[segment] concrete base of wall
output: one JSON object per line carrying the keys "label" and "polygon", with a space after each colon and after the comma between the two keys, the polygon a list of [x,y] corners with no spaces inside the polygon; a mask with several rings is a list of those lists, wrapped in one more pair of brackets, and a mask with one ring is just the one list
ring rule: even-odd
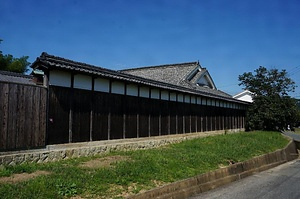
{"label": "concrete base of wall", "polygon": [[173,183],[160,187],[156,188],[140,194],[135,195],[130,197],[132,199],[142,199],[146,198],[149,199],[154,198],[165,199],[169,198],[176,199],[188,198],[189,197],[218,187],[241,179],[251,175],[255,173],[259,172],[275,167],[279,165],[298,158],[299,155],[297,151],[297,147],[294,141],[290,141],[287,147],[284,148],[271,153],[256,157],[250,160],[231,165],[225,168],[223,168],[194,177],[184,180]]}
{"label": "concrete base of wall", "polygon": [[236,132],[244,131],[244,129],[234,129],[225,132],[224,130],[218,131],[212,131],[195,133],[181,134],[151,137],[141,138],[123,139],[100,141],[86,142],[63,144],[53,145],[49,145],[43,149],[30,150],[18,151],[0,152],[0,165],[12,165],[21,164],[25,162],[35,162],[39,163],[56,161],[66,159],[78,157],[89,156],[100,154],[107,153],[111,151],[122,150],[134,150],[155,148],[169,144],[182,142],[183,141],[197,138]]}

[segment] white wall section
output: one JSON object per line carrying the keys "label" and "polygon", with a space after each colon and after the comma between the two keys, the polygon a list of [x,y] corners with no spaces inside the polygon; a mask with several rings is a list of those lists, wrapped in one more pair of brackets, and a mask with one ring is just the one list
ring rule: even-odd
{"label": "white wall section", "polygon": [[176,101],[176,93],[170,93],[170,101]]}
{"label": "white wall section", "polygon": [[109,92],[109,80],[107,79],[100,78],[96,78],[94,81],[94,90],[97,91],[105,92]]}
{"label": "white wall section", "polygon": [[207,105],[210,106],[211,106],[211,99],[207,99]]}
{"label": "white wall section", "polygon": [[49,83],[50,85],[66,87],[71,87],[71,73],[66,72],[58,70],[51,70],[50,73]]}
{"label": "white wall section", "polygon": [[161,92],[161,99],[164,100],[169,100],[169,92],[165,90],[164,90],[162,91]]}
{"label": "white wall section", "polygon": [[126,94],[130,96],[138,96],[138,86],[134,84],[128,84],[126,87]]}
{"label": "white wall section", "polygon": [[185,95],[184,98],[184,102],[186,103],[190,103],[190,98],[191,100],[190,95]]}
{"label": "white wall section", "polygon": [[140,97],[142,97],[149,98],[149,90],[151,90],[147,87],[140,87]]}
{"label": "white wall section", "polygon": [[159,99],[160,97],[159,91],[160,93],[159,89],[151,89],[151,98],[154,99]]}
{"label": "white wall section", "polygon": [[191,102],[192,104],[196,104],[196,97],[195,96],[191,96]]}
{"label": "white wall section", "polygon": [[197,97],[197,104],[201,104],[201,97]]}
{"label": "white wall section", "polygon": [[74,88],[89,90],[92,90],[92,77],[90,76],[80,74],[76,74],[75,76],[74,74]]}
{"label": "white wall section", "polygon": [[113,81],[112,84],[111,92],[117,94],[123,94],[124,96],[125,92],[125,84],[123,82]]}
{"label": "white wall section", "polygon": [[180,102],[183,102],[184,101],[183,98],[183,94],[179,93],[181,94],[178,94],[177,98],[178,100],[176,101]]}

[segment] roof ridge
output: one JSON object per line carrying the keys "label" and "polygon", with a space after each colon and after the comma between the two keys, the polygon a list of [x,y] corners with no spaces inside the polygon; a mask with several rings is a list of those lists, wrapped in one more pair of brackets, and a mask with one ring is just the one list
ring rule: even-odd
{"label": "roof ridge", "polygon": [[[229,96],[219,95],[218,91],[212,90],[212,93],[207,89],[196,90],[186,86],[182,85],[173,84],[161,81],[138,76],[129,74],[121,71],[113,70],[92,65],[63,58],[58,56],[50,55],[44,52],[32,65],[37,64],[38,62],[42,63],[41,66],[47,69],[46,65],[52,66],[54,67],[58,67],[70,70],[76,70],[96,75],[117,79],[121,81],[128,81],[153,87],[159,87],[163,89],[169,89],[182,92],[186,92],[192,94],[197,94],[202,95],[206,97],[212,97],[218,99],[222,99],[231,101],[235,101],[241,103],[241,102]],[[172,65],[195,64],[201,65],[197,62],[185,62],[187,63],[174,64]],[[169,66],[171,65],[159,65],[161,66]]]}
{"label": "roof ridge", "polygon": [[112,73],[119,72],[119,71],[106,68],[99,66],[89,64],[82,62],[76,61],[53,55],[51,55],[45,52],[43,52],[40,57],[40,60],[43,61],[42,59],[44,58],[47,62],[47,58],[53,61],[58,61],[67,63],[71,65],[77,66],[78,67],[87,69],[91,70],[91,69],[96,71],[103,70],[109,72],[114,72]]}
{"label": "roof ridge", "polygon": [[184,65],[191,64],[189,65],[194,64],[198,64],[200,65],[198,61],[193,61],[195,62],[185,62],[181,63],[167,64],[160,65],[144,66],[135,68],[131,68],[119,70],[120,71],[128,71],[133,70],[146,69],[153,68],[166,67],[173,66]]}
{"label": "roof ridge", "polygon": [[29,75],[27,75],[20,73],[8,71],[0,70],[0,74],[5,75],[17,77],[19,77],[31,79],[33,76]]}
{"label": "roof ridge", "polygon": [[40,57],[40,58],[44,58],[48,59],[46,58],[54,59],[62,61],[72,63],[70,64],[75,64],[83,66],[95,67],[100,68],[104,68],[100,66],[97,66],[89,64],[82,62],[76,61],[69,59],[68,59],[61,57],[53,55],[51,55],[45,52],[43,52]]}

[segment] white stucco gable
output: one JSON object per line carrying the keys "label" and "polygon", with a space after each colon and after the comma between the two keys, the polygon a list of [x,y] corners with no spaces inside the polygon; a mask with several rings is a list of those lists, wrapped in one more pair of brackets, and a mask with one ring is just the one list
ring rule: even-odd
{"label": "white stucco gable", "polygon": [[202,68],[200,65],[200,63],[198,63],[198,66],[191,72],[187,75],[186,80],[190,82],[190,83],[198,86],[205,87],[216,90],[217,89],[215,84],[214,83],[212,78],[206,68]]}
{"label": "white stucco gable", "polygon": [[254,94],[248,90],[246,90],[233,96],[233,98],[243,101],[250,102],[252,103],[253,102],[253,98]]}
{"label": "white stucco gable", "polygon": [[211,77],[208,72],[209,71],[205,71],[200,77],[197,82],[198,85],[201,86],[207,87],[212,89],[216,89],[216,87]]}

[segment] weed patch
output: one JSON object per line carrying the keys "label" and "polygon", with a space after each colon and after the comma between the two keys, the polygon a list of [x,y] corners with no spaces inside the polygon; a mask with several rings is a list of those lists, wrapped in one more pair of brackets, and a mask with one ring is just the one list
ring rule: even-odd
{"label": "weed patch", "polygon": [[15,174],[28,173],[33,173],[40,170],[49,172],[52,174],[29,179],[26,181],[9,184],[7,183],[0,183],[0,196],[6,196],[3,198],[110,198],[123,198],[165,184],[195,176],[230,164],[246,160],[259,155],[274,151],[287,145],[288,140],[276,132],[253,132],[249,133],[240,133],[215,136],[185,141],[181,143],[168,145],[167,147],[146,150],[115,152],[102,156],[77,158],[56,162],[40,164],[28,164],[13,166],[7,166],[0,168],[0,176],[10,177]]}

